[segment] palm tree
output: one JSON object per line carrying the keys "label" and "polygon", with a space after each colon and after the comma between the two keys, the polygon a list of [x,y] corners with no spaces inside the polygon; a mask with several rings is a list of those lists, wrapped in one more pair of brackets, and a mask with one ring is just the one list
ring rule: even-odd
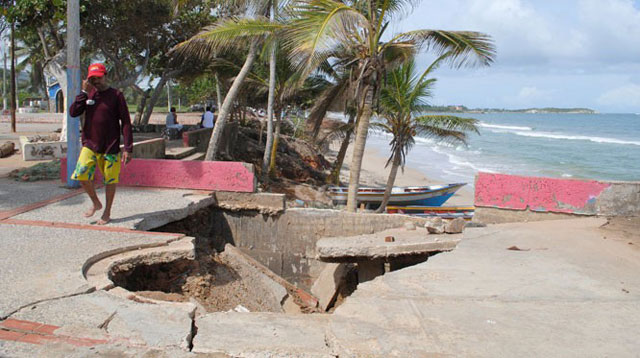
{"label": "palm tree", "polygon": [[434,51],[438,55],[450,53],[446,60],[455,67],[492,64],[495,53],[493,44],[489,36],[478,32],[431,30],[418,30],[397,34],[387,41],[381,40],[388,23],[407,11],[406,7],[416,1],[400,0],[356,0],[340,2],[332,0],[301,0],[292,5],[291,10],[294,15],[286,41],[292,49],[292,59],[301,67],[311,72],[329,58],[335,58],[335,53],[350,53],[352,58],[342,59],[355,64],[355,96],[357,100],[357,126],[354,153],[352,159],[347,206],[348,211],[354,212],[356,208],[356,194],[358,189],[361,167],[371,115],[386,71],[413,57],[415,53],[423,49]]}
{"label": "palm tree", "polygon": [[444,115],[422,115],[421,112],[426,104],[425,99],[431,96],[431,88],[437,79],[427,77],[449,54],[445,54],[439,58],[419,76],[415,74],[415,66],[413,61],[409,61],[389,74],[380,96],[380,110],[379,114],[384,120],[378,123],[374,123],[374,126],[392,134],[393,138],[390,143],[391,154],[385,166],[391,164],[391,168],[382,202],[377,212],[383,212],[388,202],[399,166],[404,168],[406,156],[415,143],[414,136],[429,137],[442,141],[466,143],[466,132],[472,131],[478,133],[475,119]]}

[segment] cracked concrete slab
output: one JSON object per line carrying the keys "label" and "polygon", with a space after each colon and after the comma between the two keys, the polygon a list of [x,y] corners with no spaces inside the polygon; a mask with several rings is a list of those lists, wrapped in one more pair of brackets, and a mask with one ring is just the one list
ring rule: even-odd
{"label": "cracked concrete slab", "polygon": [[390,273],[358,286],[358,290],[336,309],[329,325],[328,343],[341,357],[405,357],[409,356],[500,357],[537,356],[552,357],[613,356],[634,357],[640,349],[635,333],[640,329],[640,277],[636,274],[640,268],[640,253],[624,243],[605,240],[596,229],[605,221],[601,219],[578,219],[540,223],[507,224],[480,229],[469,229],[456,250],[431,257],[427,262]]}
{"label": "cracked concrete slab", "polygon": [[9,178],[0,178],[0,211],[11,210],[27,205],[46,200],[56,196],[69,193],[73,191],[64,187],[59,181],[19,182]]}
{"label": "cracked concrete slab", "polygon": [[40,303],[12,315],[12,319],[36,322],[45,322],[49,325],[60,326],[53,334],[64,336],[105,340],[112,344],[120,343],[128,345],[161,348],[173,347],[188,350],[191,338],[192,317],[195,310],[195,305],[188,303],[176,303],[150,304],[140,303],[113,295],[104,291],[98,291],[93,293]]}
{"label": "cracked concrete slab", "polygon": [[[215,203],[215,198],[204,192],[192,190],[168,189],[155,189],[128,187],[118,187],[112,210],[111,222],[107,225],[139,230],[150,230],[164,225],[171,222],[183,219],[200,209]],[[99,218],[101,212],[97,213],[91,218],[86,218],[81,214],[92,205],[86,193],[37,209],[16,216],[12,219],[73,223],[78,224],[90,224]],[[96,190],[104,206],[104,188]]]}
{"label": "cracked concrete slab", "polygon": [[228,313],[214,313],[208,314],[196,320],[198,332],[194,340],[193,352],[204,353],[224,353],[236,357],[267,358],[332,358],[336,357],[325,344],[325,331],[328,323],[329,315],[287,315],[268,313],[244,313],[230,312]]}
{"label": "cracked concrete slab", "polygon": [[0,317],[4,317],[19,308],[34,302],[92,291],[92,287],[88,285],[82,273],[83,266],[89,258],[104,252],[120,248],[162,244],[174,239],[172,236],[130,233],[110,232],[87,230],[77,230],[58,228],[0,224],[0,251],[3,255],[0,264]]}
{"label": "cracked concrete slab", "polygon": [[91,347],[79,347],[63,344],[52,344],[38,345],[0,340],[0,358],[32,358],[36,357],[59,358],[85,358],[90,357],[113,358],[235,358],[225,354],[200,354],[188,352],[181,349],[171,348],[134,347],[121,344],[98,345]]}
{"label": "cracked concrete slab", "polygon": [[[316,246],[317,256],[319,260],[327,262],[349,262],[353,261],[416,255],[427,255],[432,252],[453,250],[461,239],[463,235],[431,235],[425,229],[415,230],[407,230],[403,228],[386,230],[372,234],[344,237],[323,238],[317,241]],[[386,242],[386,237],[392,237],[393,241]]]}

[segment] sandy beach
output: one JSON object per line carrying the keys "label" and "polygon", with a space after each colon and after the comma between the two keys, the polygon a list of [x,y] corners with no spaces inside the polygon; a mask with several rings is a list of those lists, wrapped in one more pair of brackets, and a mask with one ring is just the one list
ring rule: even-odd
{"label": "sandy beach", "polygon": [[[365,154],[363,160],[360,181],[361,185],[385,187],[391,166],[384,168],[388,158],[385,153],[370,145],[365,148]],[[396,186],[420,186],[446,183],[438,178],[426,176],[429,174],[405,165],[404,172],[401,170],[398,171],[395,183]],[[459,191],[445,203],[446,206],[457,205],[472,205],[474,201],[473,196],[473,191],[470,186],[466,186]],[[353,145],[349,145],[340,176],[342,183],[348,183],[349,177],[349,168],[352,156]],[[328,158],[333,161],[341,143],[337,141],[331,144],[331,152]]]}

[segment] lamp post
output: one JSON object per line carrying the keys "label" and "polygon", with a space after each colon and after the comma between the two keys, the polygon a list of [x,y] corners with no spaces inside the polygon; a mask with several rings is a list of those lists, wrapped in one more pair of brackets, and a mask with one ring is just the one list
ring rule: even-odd
{"label": "lamp post", "polygon": [[[79,93],[81,88],[80,63],[80,46],[79,23],[79,0],[67,0],[67,101],[68,107]],[[68,108],[66,109],[67,131],[67,187],[71,188],[75,188],[79,187],[79,181],[70,180],[76,165],[80,150],[79,141],[79,121],[77,117],[72,117]]]}
{"label": "lamp post", "polygon": [[11,130],[14,134],[16,131],[16,87],[15,64],[15,22],[12,21],[11,26],[11,62],[11,74],[10,78],[11,82],[11,98],[10,102],[11,110]]}

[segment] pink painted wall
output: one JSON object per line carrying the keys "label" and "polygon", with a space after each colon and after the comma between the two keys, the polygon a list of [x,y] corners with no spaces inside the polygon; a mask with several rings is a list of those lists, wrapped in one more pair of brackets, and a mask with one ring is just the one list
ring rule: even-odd
{"label": "pink painted wall", "polygon": [[[241,192],[255,192],[254,182],[255,176],[250,164],[238,162],[208,161],[189,161],[161,159],[134,159],[121,169],[120,183],[124,185],[154,187]],[[62,158],[61,163],[61,176],[62,182],[66,182],[66,158]],[[96,177],[101,181],[102,177],[96,169]]]}
{"label": "pink painted wall", "polygon": [[479,173],[476,178],[475,189],[475,205],[479,207],[490,207],[519,210],[524,210],[528,208],[533,211],[585,214],[596,214],[596,200],[605,189],[609,188],[611,184],[596,181],[561,179],[538,177],[529,177],[499,174]]}

